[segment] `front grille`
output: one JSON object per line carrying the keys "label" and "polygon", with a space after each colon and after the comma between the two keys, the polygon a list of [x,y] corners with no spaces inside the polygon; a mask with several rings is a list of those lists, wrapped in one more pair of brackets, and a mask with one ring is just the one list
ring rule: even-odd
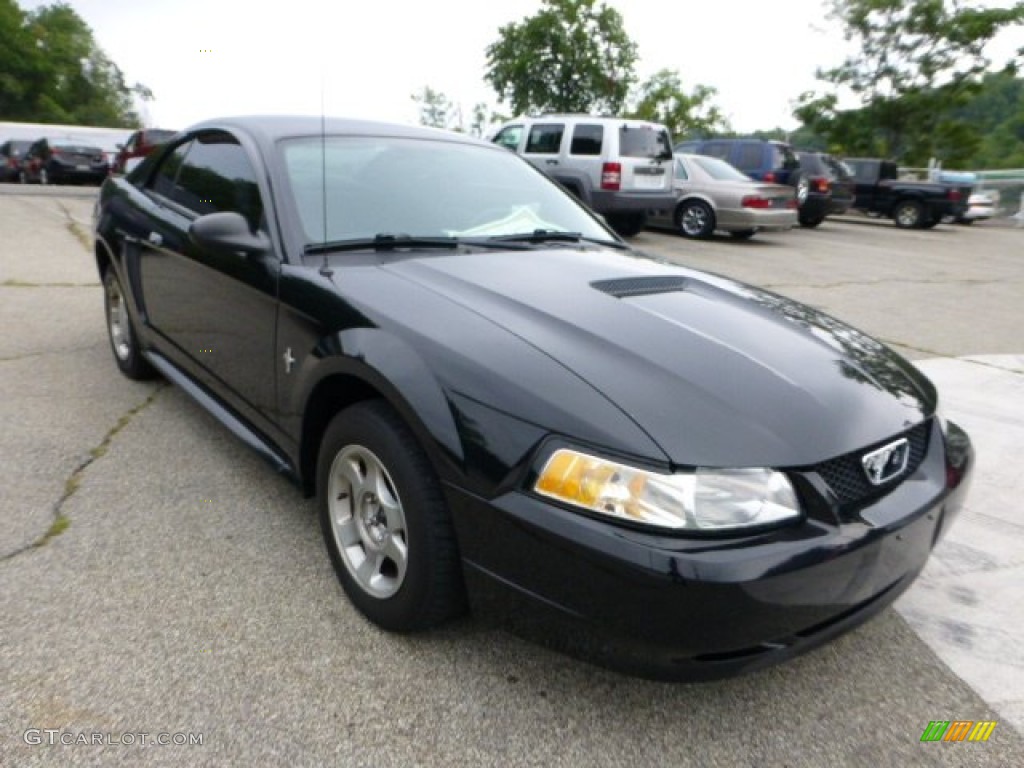
{"label": "front grille", "polygon": [[596,289],[618,298],[681,291],[685,290],[688,281],[685,277],[668,275],[669,276],[653,276],[622,278],[597,281],[590,284]]}
{"label": "front grille", "polygon": [[[891,490],[919,467],[927,452],[931,428],[931,420],[927,420],[908,431],[897,435],[875,444],[824,462],[814,467],[835,495],[843,508],[863,505],[883,495]],[[905,437],[909,440],[910,452],[906,469],[897,476],[878,486],[871,484],[863,467],[861,460],[864,455],[901,437]]]}

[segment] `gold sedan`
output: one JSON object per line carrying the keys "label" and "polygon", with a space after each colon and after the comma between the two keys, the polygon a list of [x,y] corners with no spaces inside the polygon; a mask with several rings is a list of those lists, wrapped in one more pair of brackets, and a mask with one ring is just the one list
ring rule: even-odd
{"label": "gold sedan", "polygon": [[798,204],[794,189],[790,186],[754,181],[730,164],[720,159],[703,155],[676,154],[674,158],[674,189],[676,193],[676,204],[673,210],[655,210],[649,212],[648,225],[655,227],[671,227],[687,238],[708,238],[716,231],[726,231],[735,238],[746,239],[763,230],[782,230],[794,227],[798,222]]}

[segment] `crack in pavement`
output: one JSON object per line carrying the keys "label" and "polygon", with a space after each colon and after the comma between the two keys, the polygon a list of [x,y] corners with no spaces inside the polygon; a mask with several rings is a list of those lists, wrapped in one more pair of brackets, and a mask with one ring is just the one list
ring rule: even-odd
{"label": "crack in pavement", "polygon": [[0,357],[0,364],[12,362],[16,362],[38,358],[60,356],[90,350],[94,350],[106,345],[106,341],[98,341],[87,345],[77,345],[71,348],[59,348],[38,352],[29,352]]}
{"label": "crack in pavement", "polygon": [[79,283],[61,282],[39,283],[22,281],[14,279],[8,279],[0,283],[0,287],[29,288],[69,288],[92,287],[100,287],[100,282]]}
{"label": "crack in pavement", "polygon": [[89,450],[85,458],[76,466],[65,480],[63,492],[52,508],[54,518],[49,528],[35,541],[0,557],[0,563],[6,562],[28,551],[44,546],[51,540],[65,531],[71,525],[71,519],[64,514],[63,507],[75,494],[80,486],[86,471],[91,465],[105,455],[117,434],[130,424],[137,415],[154,403],[162,391],[168,387],[167,382],[158,385],[142,402],[126,411],[106,433],[98,444]]}
{"label": "crack in pavement", "polygon": [[82,223],[74,217],[70,211],[61,200],[57,200],[56,203],[63,213],[66,219],[65,223],[68,230],[83,246],[86,251],[91,253],[93,249],[93,244],[91,232],[84,228]]}

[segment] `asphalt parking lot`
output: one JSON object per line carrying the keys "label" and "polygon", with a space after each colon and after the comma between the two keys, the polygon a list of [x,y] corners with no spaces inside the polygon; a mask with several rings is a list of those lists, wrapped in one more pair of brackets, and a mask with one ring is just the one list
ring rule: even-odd
{"label": "asphalt parking lot", "polygon": [[[923,367],[941,385],[947,414],[971,430],[979,450],[978,471],[968,508],[917,585],[890,611],[822,649],[771,670],[717,683],[679,685],[631,679],[554,654],[469,618],[427,635],[404,637],[379,632],[347,604],[326,556],[311,503],[174,387],[129,382],[116,372],[105,335],[101,291],[88,248],[92,192],[0,188],[0,414],[0,585],[0,766],[73,765],[633,766],[1024,765],[1024,652],[1019,648],[1024,560],[1023,483],[1017,470],[1024,433],[1024,230],[990,224],[898,232],[889,223],[853,217],[828,221],[817,230],[695,242],[647,231],[634,242],[651,253],[746,280],[818,306],[890,343]],[[921,743],[922,732],[932,720],[990,720],[999,722],[987,743]],[[201,735],[202,745],[151,745],[160,733]],[[60,744],[60,734],[101,734],[102,744]]]}

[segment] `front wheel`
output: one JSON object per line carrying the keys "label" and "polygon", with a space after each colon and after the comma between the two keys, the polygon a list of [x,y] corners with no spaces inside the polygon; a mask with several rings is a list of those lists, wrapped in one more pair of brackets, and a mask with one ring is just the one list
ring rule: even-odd
{"label": "front wheel", "polygon": [[677,210],[676,223],[679,231],[684,237],[704,239],[711,236],[715,228],[715,218],[714,213],[706,203],[698,200],[685,201]]}
{"label": "front wheel", "polygon": [[325,432],[318,460],[317,487],[321,529],[334,569],[349,599],[370,621],[387,630],[405,632],[429,628],[464,610],[464,595],[455,536],[440,485],[431,464],[400,417],[383,401],[373,400],[355,404],[336,415]]}
{"label": "front wheel", "polygon": [[924,210],[922,205],[916,201],[910,200],[899,202],[893,211],[892,218],[897,227],[904,228],[917,228],[921,227],[924,221]]}

